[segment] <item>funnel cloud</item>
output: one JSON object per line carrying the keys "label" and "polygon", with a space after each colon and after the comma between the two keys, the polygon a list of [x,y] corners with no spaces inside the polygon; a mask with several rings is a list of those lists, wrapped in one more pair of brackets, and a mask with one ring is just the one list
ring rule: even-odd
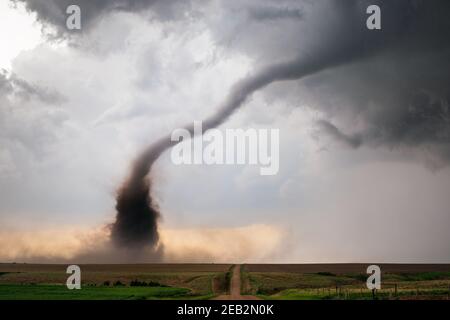
{"label": "funnel cloud", "polygon": [[[320,43],[308,49],[308,54],[304,54],[292,61],[270,65],[245,78],[234,85],[224,103],[219,107],[218,112],[204,121],[204,130],[215,128],[227,120],[235,110],[242,106],[253,93],[276,81],[297,80],[312,74],[375,54],[391,46],[402,42],[402,37],[412,25],[420,31],[420,27],[427,27],[428,20],[423,21],[420,7],[416,8],[412,7],[410,2],[399,1],[392,4],[386,4],[384,10],[388,13],[384,19],[387,30],[380,35],[364,29],[364,17],[358,9],[364,8],[361,2],[350,2],[335,4],[333,8],[337,14],[336,19],[327,25],[328,31],[333,33],[334,41],[330,43]],[[157,206],[151,195],[151,178],[149,174],[155,161],[159,158],[162,153],[177,143],[172,141],[168,135],[149,147],[136,161],[131,171],[130,177],[120,190],[117,199],[117,216],[112,228],[112,238],[118,245],[135,246],[156,245],[158,238],[157,224],[160,214]],[[353,146],[360,145],[359,141],[346,137],[330,124],[323,122],[324,126]],[[394,21],[403,16],[402,24],[396,25]],[[194,135],[193,126],[188,126],[184,128]],[[409,17],[404,16],[406,12],[411,13]]]}

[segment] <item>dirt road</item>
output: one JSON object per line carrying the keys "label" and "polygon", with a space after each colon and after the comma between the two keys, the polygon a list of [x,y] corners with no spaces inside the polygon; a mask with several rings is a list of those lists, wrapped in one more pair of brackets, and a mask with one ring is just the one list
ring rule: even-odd
{"label": "dirt road", "polygon": [[215,298],[212,300],[260,300],[259,298],[255,296],[245,295],[246,296],[241,295],[241,265],[234,265],[233,268],[232,277],[230,281],[230,290],[229,288],[230,294],[228,295],[222,295]]}

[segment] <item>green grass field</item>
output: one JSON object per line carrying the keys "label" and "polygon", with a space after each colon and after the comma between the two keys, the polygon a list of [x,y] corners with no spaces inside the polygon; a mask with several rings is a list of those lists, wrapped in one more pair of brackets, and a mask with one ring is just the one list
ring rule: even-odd
{"label": "green grass field", "polygon": [[[162,287],[130,287],[126,286],[116,287],[95,287],[91,286],[83,287],[79,290],[68,290],[66,286],[62,285],[0,285],[0,300],[90,300],[124,300],[129,299],[134,300],[139,299],[163,299],[192,298],[196,296],[189,296],[191,290],[184,288]],[[200,295],[196,297],[202,298]]]}

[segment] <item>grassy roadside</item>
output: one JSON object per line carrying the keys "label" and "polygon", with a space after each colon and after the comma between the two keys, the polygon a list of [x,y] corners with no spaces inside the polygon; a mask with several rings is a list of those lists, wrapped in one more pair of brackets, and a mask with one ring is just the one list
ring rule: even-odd
{"label": "grassy roadside", "polygon": [[224,295],[229,294],[230,284],[232,272],[232,266],[225,272],[216,274],[212,279],[211,296],[211,298],[221,295]]}

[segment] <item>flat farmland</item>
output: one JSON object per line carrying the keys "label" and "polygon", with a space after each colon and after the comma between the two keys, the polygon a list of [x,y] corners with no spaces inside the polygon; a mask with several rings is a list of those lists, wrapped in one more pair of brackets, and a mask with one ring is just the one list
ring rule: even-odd
{"label": "flat farmland", "polygon": [[154,299],[167,298],[204,299],[228,292],[228,273],[232,265],[228,264],[112,264],[107,265],[99,264],[93,264],[79,265],[81,269],[81,281],[83,290],[67,290],[65,285],[68,275],[66,271],[67,265],[57,264],[11,264],[0,264],[0,299],[43,299],[59,297],[65,299]]}
{"label": "flat farmland", "polygon": [[423,300],[450,299],[450,264],[379,264],[382,272],[381,281],[381,289],[374,292],[366,288],[366,271],[368,264],[246,264],[242,265],[220,264],[80,264],[82,290],[68,290],[65,284],[68,276],[66,272],[67,265],[59,264],[27,264],[11,263],[0,265],[0,299],[102,299],[209,299],[219,297],[292,300],[313,300],[408,299]]}
{"label": "flat farmland", "polygon": [[252,294],[264,299],[298,300],[343,299],[425,299],[439,300],[450,298],[450,265],[446,264],[379,264],[382,273],[381,282],[381,289],[374,292],[367,289],[366,282],[368,275],[366,271],[368,264],[245,264],[242,269],[242,288],[243,294]]}

